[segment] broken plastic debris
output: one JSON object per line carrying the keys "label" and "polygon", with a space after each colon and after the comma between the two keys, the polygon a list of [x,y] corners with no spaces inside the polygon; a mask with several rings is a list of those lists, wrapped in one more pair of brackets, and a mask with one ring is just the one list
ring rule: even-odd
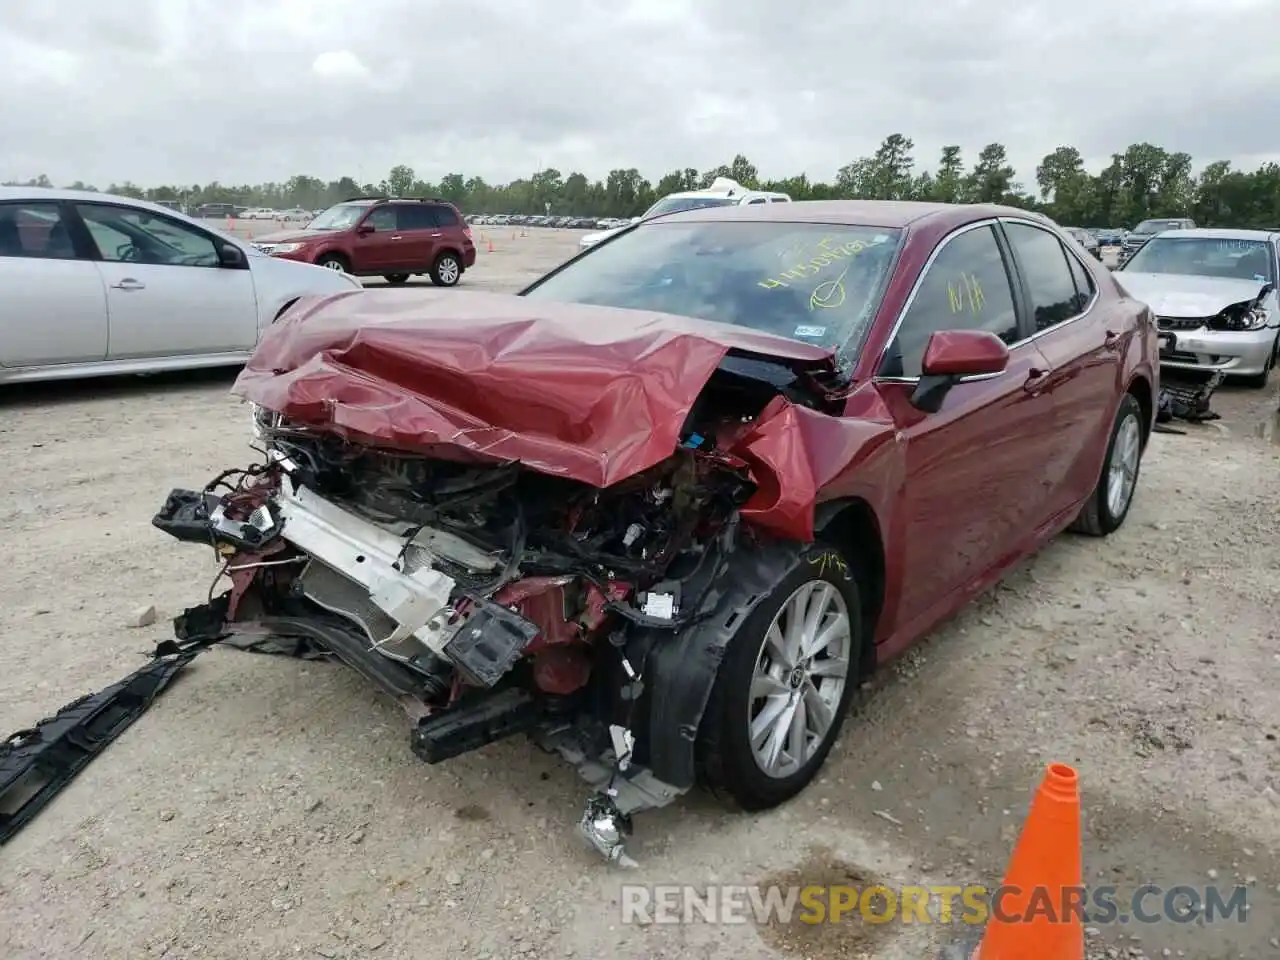
{"label": "broken plastic debris", "polygon": [[580,830],[589,843],[610,862],[629,868],[637,867],[638,863],[626,854],[624,844],[631,831],[631,825],[628,817],[620,812],[611,798],[603,794],[596,794],[588,799],[580,824]]}

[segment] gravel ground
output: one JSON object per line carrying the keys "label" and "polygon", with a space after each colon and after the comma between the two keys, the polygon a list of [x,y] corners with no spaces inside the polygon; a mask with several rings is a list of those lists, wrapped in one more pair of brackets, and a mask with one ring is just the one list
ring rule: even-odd
{"label": "gravel ground", "polygon": [[[1248,884],[1247,922],[1099,926],[1089,932],[1090,957],[1260,958],[1280,954],[1280,762],[1280,649],[1274,612],[1280,596],[1275,392],[1221,391],[1222,423],[1154,437],[1128,525],[1107,542],[1063,536],[871,683],[820,781],[790,806],[763,816],[728,815],[702,796],[639,819],[632,883],[848,882],[849,877],[900,883],[997,882],[1034,783],[1048,759],[1076,764],[1083,778],[1087,881],[1126,886]],[[623,925],[618,901],[623,875],[604,866],[573,833],[585,790],[567,767],[516,739],[433,768],[411,757],[402,715],[347,669],[216,649],[198,660],[166,696],[0,854],[0,956],[24,958],[561,957],[915,958],[933,955],[956,931],[897,924],[824,926]],[[213,559],[153,531],[148,521],[170,487],[196,484],[247,457],[248,411],[227,396],[231,373],[0,390],[1,528],[6,529],[11,573],[0,582],[0,629],[6,649],[0,681],[0,730],[17,729],[130,671],[169,630],[165,619],[206,595]],[[509,290],[572,252],[577,235],[563,231],[485,231],[480,262],[463,287]],[[161,622],[138,630],[125,625],[133,609],[155,604]]]}

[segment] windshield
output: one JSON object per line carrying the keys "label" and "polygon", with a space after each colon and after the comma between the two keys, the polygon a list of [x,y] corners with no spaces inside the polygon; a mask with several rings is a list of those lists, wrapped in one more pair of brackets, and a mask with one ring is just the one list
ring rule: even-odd
{"label": "windshield", "polygon": [[355,225],[368,209],[368,204],[361,204],[343,203],[330,207],[317,217],[308,225],[307,229],[320,230],[335,230],[348,228]]}
{"label": "windshield", "polygon": [[1122,269],[1137,272],[1248,279],[1275,282],[1275,274],[1269,241],[1197,237],[1185,238],[1162,236],[1151,240],[1141,247]]}
{"label": "windshield", "polygon": [[658,201],[654,204],[643,214],[642,219],[647,219],[657,216],[704,208],[733,205],[738,205],[738,198],[703,196],[669,196]]}
{"label": "windshield", "polygon": [[881,299],[901,237],[901,231],[859,226],[749,221],[722,222],[661,222],[646,224],[597,247],[523,293],[530,298],[663,312],[747,327],[823,346],[843,347],[847,353],[858,351]]}
{"label": "windshield", "polygon": [[1181,221],[1175,220],[1145,220],[1138,224],[1134,229],[1133,233],[1146,234],[1153,234],[1173,229],[1177,229],[1180,225]]}

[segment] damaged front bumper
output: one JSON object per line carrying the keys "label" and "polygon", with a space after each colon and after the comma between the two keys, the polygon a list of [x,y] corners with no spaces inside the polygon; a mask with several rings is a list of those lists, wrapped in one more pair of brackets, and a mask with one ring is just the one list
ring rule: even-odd
{"label": "damaged front bumper", "polygon": [[1220,372],[1227,375],[1256,376],[1267,370],[1275,351],[1280,328],[1273,326],[1251,331],[1215,331],[1206,327],[1190,330],[1160,329],[1160,359],[1162,367],[1191,371]]}
{"label": "damaged front bumper", "polygon": [[[636,739],[631,724],[639,724],[646,642],[616,629],[594,648],[555,642],[550,629],[526,616],[543,582],[522,581],[491,599],[468,590],[439,566],[443,555],[474,570],[493,572],[494,558],[444,531],[403,522],[373,522],[295,483],[286,470],[256,472],[254,484],[223,497],[212,491],[173,490],[152,524],[182,541],[215,545],[232,587],[209,603],[189,609],[174,621],[178,638],[237,635],[287,637],[342,661],[397,699],[412,719],[410,749],[426,762],[437,763],[519,732],[529,735],[538,745],[567,759],[596,791],[588,800],[578,827],[589,843],[611,862],[632,864],[624,849],[633,813],[667,804],[692,786],[691,776],[681,785],[660,780],[651,768],[634,762]],[[598,621],[617,596],[606,590],[587,603]],[[594,687],[580,687],[573,678],[593,674],[609,679]],[[671,724],[687,725],[689,711],[666,711]],[[548,594],[563,587],[568,578],[545,578]],[[672,729],[668,741],[688,739]]]}

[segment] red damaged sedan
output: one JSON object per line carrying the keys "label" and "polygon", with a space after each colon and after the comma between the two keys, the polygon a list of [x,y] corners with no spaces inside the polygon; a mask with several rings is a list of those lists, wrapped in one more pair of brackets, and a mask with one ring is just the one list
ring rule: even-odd
{"label": "red damaged sedan", "polygon": [[399,700],[411,716],[411,749],[436,763],[519,731],[570,760],[593,786],[580,828],[605,856],[621,860],[631,815],[703,783],[751,810],[776,806],[804,789],[831,750],[858,679],[949,615],[1063,528],[1105,537],[1125,522],[1154,417],[1158,364],[1154,317],[1050,222],[1011,208],[833,201],[715,208],[645,221],[566,263],[519,294],[353,292],[299,303],[267,333],[233,390],[252,402],[264,461],[200,491],[174,490],[153,523],[180,539],[215,546],[231,587],[175,620],[180,640],[273,635],[341,659]]}

